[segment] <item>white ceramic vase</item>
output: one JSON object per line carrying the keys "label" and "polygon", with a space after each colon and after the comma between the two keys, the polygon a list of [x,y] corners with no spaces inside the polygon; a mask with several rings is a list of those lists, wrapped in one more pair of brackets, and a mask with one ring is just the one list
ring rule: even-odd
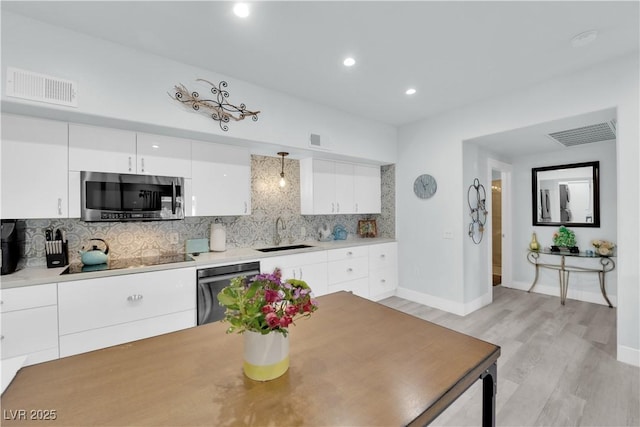
{"label": "white ceramic vase", "polygon": [[279,377],[287,371],[289,366],[289,339],[282,334],[274,332],[264,335],[259,333],[248,331],[243,332],[244,342],[244,358],[243,369],[246,376],[254,380],[261,381],[268,381]]}

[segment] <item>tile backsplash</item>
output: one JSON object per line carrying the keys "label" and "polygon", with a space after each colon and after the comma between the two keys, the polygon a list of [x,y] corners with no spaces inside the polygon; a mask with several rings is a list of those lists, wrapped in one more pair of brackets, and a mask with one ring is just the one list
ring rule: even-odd
{"label": "tile backsplash", "polygon": [[270,246],[274,244],[275,222],[278,217],[282,217],[286,228],[281,234],[283,244],[316,239],[319,228],[326,224],[332,229],[337,224],[343,225],[349,233],[349,238],[357,236],[357,224],[359,219],[376,219],[379,237],[395,238],[395,165],[381,166],[382,196],[382,213],[374,215],[334,215],[312,216],[300,214],[300,201],[299,160],[285,159],[284,167],[287,184],[284,188],[279,187],[281,158],[252,155],[251,159],[252,213],[247,216],[221,217],[189,217],[179,221],[153,222],[119,222],[89,223],[76,219],[25,220],[25,255],[19,267],[46,265],[44,249],[45,243],[44,230],[50,227],[65,230],[69,244],[70,262],[79,262],[79,250],[89,243],[90,238],[101,238],[108,242],[112,259],[157,255],[169,252],[184,252],[185,240],[209,237],[211,225],[217,218],[226,226],[227,248]]}

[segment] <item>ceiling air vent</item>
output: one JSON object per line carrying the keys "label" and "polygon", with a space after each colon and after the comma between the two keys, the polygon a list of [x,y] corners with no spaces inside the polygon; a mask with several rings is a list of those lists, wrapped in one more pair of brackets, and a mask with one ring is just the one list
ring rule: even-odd
{"label": "ceiling air vent", "polygon": [[615,119],[611,121],[582,127],[548,134],[549,137],[566,147],[568,147],[590,143],[612,140],[616,140],[616,124]]}
{"label": "ceiling air vent", "polygon": [[77,107],[77,83],[75,82],[29,71],[8,67],[7,70],[7,81],[6,92],[8,96],[35,101],[45,102],[65,106]]}
{"label": "ceiling air vent", "polygon": [[326,136],[322,136],[318,133],[312,133],[314,132],[310,133],[309,142],[309,147],[312,148],[320,150],[329,150],[328,138]]}

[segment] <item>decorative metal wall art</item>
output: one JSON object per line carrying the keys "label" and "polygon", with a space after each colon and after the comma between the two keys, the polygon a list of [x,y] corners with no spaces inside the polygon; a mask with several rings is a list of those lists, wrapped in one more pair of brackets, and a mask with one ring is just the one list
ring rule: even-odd
{"label": "decorative metal wall art", "polygon": [[246,109],[246,105],[242,103],[238,106],[228,103],[229,92],[224,89],[228,85],[226,81],[221,81],[218,86],[204,79],[198,79],[195,81],[205,82],[212,86],[210,90],[213,95],[215,95],[215,99],[201,99],[198,91],[189,91],[182,83],[174,87],[175,92],[174,95],[168,94],[175,100],[192,107],[194,111],[199,111],[201,107],[210,115],[212,119],[219,122],[220,128],[224,131],[228,131],[227,123],[232,119],[238,121],[245,119],[249,115],[253,121],[257,121],[260,111],[250,111]]}
{"label": "decorative metal wall art", "polygon": [[467,196],[470,210],[471,221],[468,232],[469,236],[475,244],[479,244],[483,238],[484,228],[487,218],[488,212],[486,209],[486,192],[484,186],[480,184],[479,180],[476,177],[473,184],[469,187]]}

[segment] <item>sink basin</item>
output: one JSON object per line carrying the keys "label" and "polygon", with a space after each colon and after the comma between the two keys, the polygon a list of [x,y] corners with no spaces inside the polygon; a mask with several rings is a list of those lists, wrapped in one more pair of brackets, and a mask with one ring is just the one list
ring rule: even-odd
{"label": "sink basin", "polygon": [[299,245],[280,246],[257,249],[258,251],[263,252],[272,252],[289,250],[298,249],[308,248],[312,247],[312,246],[304,244],[297,244]]}

